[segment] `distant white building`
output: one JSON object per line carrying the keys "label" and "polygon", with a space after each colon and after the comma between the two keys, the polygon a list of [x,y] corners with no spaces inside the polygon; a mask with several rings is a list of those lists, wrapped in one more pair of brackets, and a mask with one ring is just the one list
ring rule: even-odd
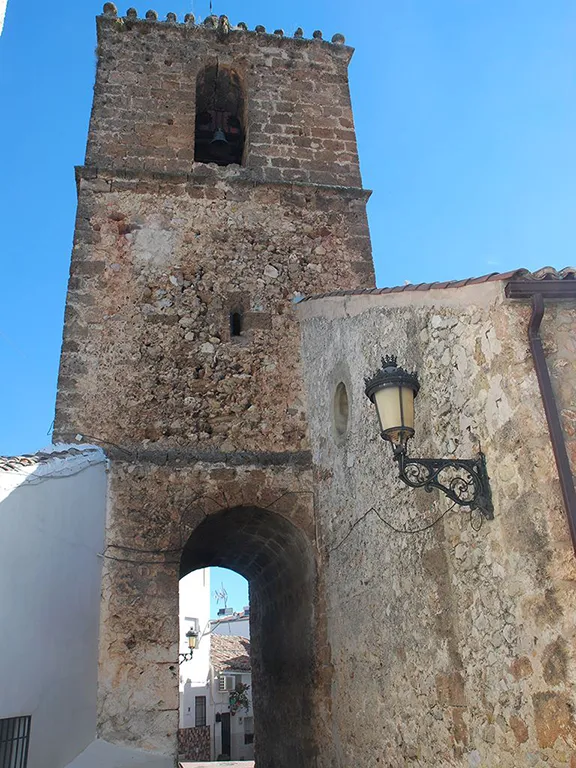
{"label": "distant white building", "polygon": [[199,569],[180,580],[180,653],[187,653],[189,649],[186,633],[191,629],[199,634],[191,661],[183,661],[180,666],[180,716],[179,751],[181,759],[195,761],[214,760],[221,756],[236,760],[250,760],[254,757],[249,628],[249,607],[236,613],[229,609],[221,609],[218,619],[210,621],[210,569]]}
{"label": "distant white building", "polygon": [[[254,721],[252,705],[252,686],[250,656],[250,640],[244,637],[213,634],[211,638],[211,678],[210,683],[214,705],[214,732],[213,737],[215,757],[229,758],[233,760],[254,760]],[[242,691],[245,687],[244,700],[247,706],[235,706],[236,691]]]}
{"label": "distant white building", "polygon": [[[250,642],[248,638],[229,635],[210,634],[201,640],[210,646],[210,663],[205,683],[195,685],[186,681],[181,697],[181,757],[185,759],[209,759],[254,760],[254,721],[252,703],[250,652]],[[200,752],[206,747],[209,738],[209,754]]]}
{"label": "distant white building", "polygon": [[219,610],[217,619],[210,621],[211,634],[239,636],[250,639],[249,608],[247,605],[241,612],[233,612],[233,610],[224,608]]}
{"label": "distant white building", "polygon": [[[179,622],[180,626],[179,641],[179,653],[187,653],[189,649],[186,633],[191,629],[198,634],[192,660],[183,662],[180,666],[180,692],[182,693],[185,684],[202,685],[206,683],[210,662],[210,572],[208,568],[203,568],[192,572],[180,580],[179,591]],[[194,725],[192,713],[184,711],[181,715],[180,727],[190,727]]]}

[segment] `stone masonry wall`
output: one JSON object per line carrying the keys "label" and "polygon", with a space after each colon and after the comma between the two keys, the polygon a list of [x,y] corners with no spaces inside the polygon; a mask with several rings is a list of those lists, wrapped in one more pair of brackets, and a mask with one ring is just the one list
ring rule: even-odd
{"label": "stone masonry wall", "polygon": [[[159,442],[172,447],[193,445],[202,450],[300,450],[307,447],[305,414],[300,382],[298,328],[291,301],[302,293],[373,284],[364,192],[320,188],[245,184],[238,171],[202,165],[190,179],[117,178],[102,171],[92,178],[80,178],[80,193],[60,371],[55,433],[59,439],[73,439],[78,432],[111,443]],[[240,337],[230,337],[230,312],[241,310],[245,329]]]}
{"label": "stone masonry wall", "polygon": [[[178,714],[178,582],[185,561],[190,569],[218,563],[246,573],[254,596],[254,698],[256,750],[260,768],[327,768],[334,764],[329,719],[331,670],[325,630],[325,604],[316,543],[307,420],[301,377],[299,330],[293,303],[304,294],[340,288],[372,287],[374,278],[365,206],[368,195],[361,186],[346,76],[351,50],[342,45],[233,30],[223,18],[202,27],[134,18],[118,19],[110,3],[98,21],[98,67],[85,167],[77,169],[78,206],[57,398],[55,440],[74,440],[78,435],[105,446],[111,460],[100,641],[98,736],[115,744],[130,745],[176,757]],[[196,77],[204,66],[233,68],[244,88],[246,143],[243,165],[218,166],[194,163]],[[204,523],[217,514],[222,522],[222,538],[203,539]],[[241,335],[231,335],[231,313],[242,316]],[[266,512],[266,529],[260,527],[257,516]]]}
{"label": "stone masonry wall", "polygon": [[230,28],[227,22],[217,28],[101,16],[98,20],[98,67],[86,162],[90,166],[188,173],[193,165],[196,85],[197,73],[207,65],[229,66],[240,75],[246,95],[247,150],[244,164],[261,181],[299,181],[361,187],[356,141],[348,87],[347,67],[353,50],[340,44],[270,35]]}
{"label": "stone masonry wall", "polygon": [[[327,594],[328,635],[334,673],[332,704],[335,746],[341,766],[504,768],[576,766],[574,630],[576,565],[540,395],[527,340],[530,306],[505,300],[500,282],[464,288],[317,300],[300,304],[304,363],[316,480],[319,486],[317,521]],[[419,371],[422,388],[416,400],[416,435],[410,445],[411,455],[472,457],[481,445],[486,457],[496,511],[493,522],[453,509],[445,497],[406,488],[397,477],[390,446],[379,438],[375,409],[365,396],[363,377],[374,373],[385,353],[398,354],[399,362]],[[574,404],[576,307],[566,304],[546,312],[543,328],[568,433]],[[334,393],[338,382],[345,382],[349,398],[348,427],[334,419]],[[404,533],[433,523],[424,533]]]}
{"label": "stone masonry wall", "polygon": [[[258,741],[258,758],[263,768],[329,768],[331,745],[328,740],[325,641],[322,627],[323,599],[314,594],[294,607],[290,602],[303,593],[304,565],[311,559],[314,568],[316,553],[311,472],[304,466],[248,461],[230,467],[219,461],[210,463],[143,449],[132,458],[120,452],[111,461],[107,534],[104,560],[100,651],[98,736],[108,741],[176,756],[178,723],[178,582],[182,573],[211,564],[232,568],[250,579],[251,600],[255,596],[255,617],[252,623],[255,727]],[[211,518],[219,519],[218,535],[209,540],[200,538],[200,548],[189,556],[186,546]],[[294,748],[276,756],[277,745],[294,740]],[[261,523],[251,512],[251,506],[267,512]],[[312,573],[305,593],[316,589]],[[286,730],[285,722],[293,722],[295,730]],[[225,510],[237,511],[221,520]],[[313,626],[303,613],[315,617]],[[301,669],[296,679],[293,669]]]}
{"label": "stone masonry wall", "polygon": [[[280,499],[273,513],[288,515],[314,548],[315,530],[309,518],[299,518],[288,502],[311,498],[307,428],[301,381],[298,322],[291,301],[295,294],[372,282],[363,191],[321,187],[248,183],[240,169],[204,167],[185,177],[82,170],[78,214],[66,316],[55,431],[59,439],[81,434],[104,445],[112,459],[102,613],[99,688],[99,735],[109,741],[175,755],[177,724],[177,620],[180,553],[190,535],[206,515],[235,506],[267,506]],[[289,767],[330,766],[329,711],[330,669],[323,623],[325,614],[323,592],[312,583],[313,604],[307,606],[314,618],[309,684],[299,687],[299,699],[281,694],[294,678],[285,671],[293,668],[286,653],[281,676],[254,699],[263,713],[272,712],[284,723],[281,699],[291,722],[306,716],[299,733],[307,733]],[[273,765],[271,754],[283,736],[271,729],[257,742],[263,768]],[[276,594],[258,600],[267,626],[275,626]],[[242,311],[246,328],[240,337],[230,338],[229,314],[238,308]],[[182,535],[180,520],[193,512],[195,516]],[[198,511],[196,503],[205,494],[213,499]],[[262,668],[270,667],[262,651]],[[293,644],[294,660],[301,651]],[[289,596],[290,579],[283,586]]]}

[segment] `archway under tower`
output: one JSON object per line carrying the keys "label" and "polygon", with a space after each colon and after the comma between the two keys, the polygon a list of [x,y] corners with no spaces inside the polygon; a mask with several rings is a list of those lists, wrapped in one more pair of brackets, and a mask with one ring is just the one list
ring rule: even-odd
{"label": "archway under tower", "polygon": [[183,549],[180,565],[180,579],[200,567],[219,566],[236,571],[248,580],[250,597],[250,622],[255,751],[257,768],[307,768],[314,764],[317,751],[314,738],[314,682],[315,678],[314,627],[314,606],[316,583],[315,561],[310,540],[302,531],[280,514],[258,507],[240,506],[219,511],[206,517],[191,534]]}

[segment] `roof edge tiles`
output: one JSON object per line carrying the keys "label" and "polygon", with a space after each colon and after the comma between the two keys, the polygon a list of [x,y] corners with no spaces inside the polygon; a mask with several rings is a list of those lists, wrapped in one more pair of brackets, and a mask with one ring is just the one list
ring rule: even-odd
{"label": "roof edge tiles", "polygon": [[250,653],[250,640],[242,636],[234,635],[223,635],[211,633],[210,661],[216,673],[231,672],[251,672]]}
{"label": "roof edge tiles", "polygon": [[568,266],[560,270],[547,266],[532,272],[523,268],[501,273],[493,272],[482,276],[450,281],[414,284],[410,283],[400,286],[351,290],[337,290],[304,297],[301,302],[331,297],[366,295],[382,295],[401,292],[426,291],[440,289],[457,288],[490,282],[502,282],[519,279],[526,280],[576,280],[576,267]]}
{"label": "roof edge tiles", "polygon": [[28,454],[16,456],[0,456],[0,472],[29,472],[34,467],[44,466],[59,460],[69,460],[81,458],[92,463],[97,463],[105,459],[104,453],[99,446],[88,444],[75,445],[71,444],[55,444],[32,454]]}

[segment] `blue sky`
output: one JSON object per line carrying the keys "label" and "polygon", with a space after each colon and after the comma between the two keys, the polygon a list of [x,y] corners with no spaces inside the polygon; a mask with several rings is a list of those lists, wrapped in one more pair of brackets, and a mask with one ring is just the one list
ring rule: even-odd
{"label": "blue sky", "polygon": [[210,579],[211,597],[210,614],[212,618],[215,618],[219,609],[224,607],[223,599],[218,600],[215,595],[216,591],[221,592],[223,586],[227,593],[227,607],[233,609],[237,612],[243,610],[243,608],[249,604],[248,595],[248,583],[246,579],[235,572],[225,568],[214,567],[210,569]]}
{"label": "blue sky", "polygon": [[[379,285],[457,278],[513,268],[575,263],[576,141],[576,4],[571,0],[367,0],[360,6],[338,0],[267,2],[260,0],[214,0],[214,10],[251,26],[283,27],[287,33],[302,25],[307,35],[319,27],[327,38],[340,31],[357,50],[349,70],[365,187],[373,189],[369,213]],[[83,161],[95,66],[95,16],[102,3],[64,0],[53,6],[37,0],[9,0],[3,34],[0,38],[0,163],[0,246],[3,286],[0,308],[0,454],[30,452],[46,444],[52,419],[66,285],[75,213],[74,165]],[[148,0],[163,18],[168,11],[208,15],[208,1]],[[148,6],[137,6],[142,16]]]}

